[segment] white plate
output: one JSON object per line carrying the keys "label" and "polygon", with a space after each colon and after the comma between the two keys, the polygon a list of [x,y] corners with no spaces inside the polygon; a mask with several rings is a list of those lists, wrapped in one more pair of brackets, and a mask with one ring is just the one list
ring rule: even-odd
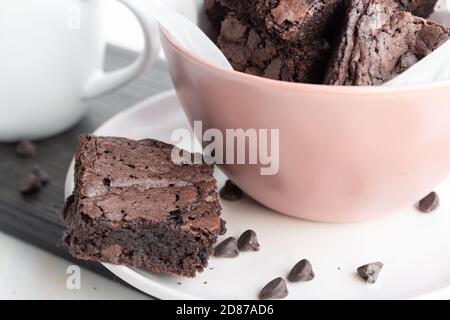
{"label": "white plate", "polygon": [[[298,220],[278,214],[248,199],[237,202],[223,202],[223,216],[227,223],[228,233],[223,237],[236,236],[250,228],[257,232],[261,245],[260,252],[241,253],[237,259],[211,258],[209,268],[195,278],[189,279],[146,272],[122,266],[104,265],[119,277],[144,292],[161,299],[255,299],[263,285],[279,276],[285,277],[293,265],[301,259],[306,258],[312,262],[317,277],[309,283],[288,283],[290,293],[287,299],[375,299],[450,298],[450,197],[450,180],[436,189],[442,197],[441,209],[429,215],[419,213],[412,207],[382,219],[370,222],[353,224],[326,224]],[[137,139],[150,137],[169,142],[172,131],[178,128],[190,128],[173,90],[147,100],[109,120],[96,131],[96,135],[121,136]],[[385,266],[376,285],[367,285],[355,275],[355,269],[362,264],[381,260]],[[66,196],[73,188],[73,165],[69,171],[66,186]],[[219,186],[223,185],[226,177],[216,169]]]}

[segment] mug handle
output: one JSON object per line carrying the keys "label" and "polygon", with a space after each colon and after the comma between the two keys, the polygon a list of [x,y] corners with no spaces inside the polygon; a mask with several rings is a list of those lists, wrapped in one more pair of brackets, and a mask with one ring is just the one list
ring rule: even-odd
{"label": "mug handle", "polygon": [[145,15],[131,0],[117,0],[128,8],[136,17],[143,31],[145,44],[143,52],[140,55],[131,65],[111,72],[105,72],[101,70],[96,71],[94,74],[88,81],[84,88],[82,96],[83,99],[91,99],[117,89],[127,84],[141,74],[147,67],[155,62],[161,49],[159,38],[158,27],[157,21],[149,15]]}

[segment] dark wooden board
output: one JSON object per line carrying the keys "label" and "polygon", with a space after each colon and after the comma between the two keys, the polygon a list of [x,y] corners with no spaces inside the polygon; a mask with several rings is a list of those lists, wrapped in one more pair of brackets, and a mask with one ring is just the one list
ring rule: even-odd
{"label": "dark wooden board", "polygon": [[[173,88],[164,62],[159,61],[139,78],[122,89],[113,93],[91,101],[88,114],[80,123],[70,130],[58,136],[42,141],[37,142],[39,153],[36,159],[27,160],[16,157],[13,144],[0,144],[0,230],[66,259],[73,261],[61,243],[61,238],[63,226],[59,213],[64,203],[64,186],[66,173],[74,153],[77,143],[79,134],[91,132],[104,122],[115,114],[154,94]],[[51,183],[38,194],[32,196],[24,197],[18,191],[21,179],[30,171],[35,163],[48,171],[51,177]],[[128,64],[136,57],[135,53],[115,47],[108,47],[105,70],[111,70]],[[109,277],[114,278],[112,274],[100,264],[76,261],[76,263]]]}

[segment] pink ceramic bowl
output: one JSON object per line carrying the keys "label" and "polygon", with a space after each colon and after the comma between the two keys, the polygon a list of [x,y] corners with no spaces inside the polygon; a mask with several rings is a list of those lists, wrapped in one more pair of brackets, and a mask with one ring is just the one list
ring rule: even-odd
{"label": "pink ceramic bowl", "polygon": [[337,222],[359,221],[377,217],[412,205],[426,195],[450,173],[450,83],[399,88],[373,87],[338,87],[292,83],[270,80],[216,67],[182,48],[167,35],[163,33],[162,42],[179,99],[191,123],[195,120],[202,120],[204,129],[215,128],[222,130],[229,128],[257,128],[280,129],[280,169],[278,174],[273,176],[260,176],[259,166],[249,165],[226,165],[222,167],[226,174],[252,197],[269,208],[294,217],[318,221]]}

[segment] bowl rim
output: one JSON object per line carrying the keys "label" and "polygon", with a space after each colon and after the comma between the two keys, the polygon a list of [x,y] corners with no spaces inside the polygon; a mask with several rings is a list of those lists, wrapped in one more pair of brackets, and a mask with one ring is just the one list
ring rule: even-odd
{"label": "bowl rim", "polygon": [[180,54],[189,60],[212,70],[217,73],[224,73],[234,81],[245,82],[252,82],[256,85],[264,87],[269,87],[280,90],[284,90],[300,92],[307,92],[325,94],[342,95],[371,95],[408,93],[412,94],[421,91],[428,91],[436,89],[450,88],[450,79],[442,81],[424,84],[420,84],[397,86],[338,86],[319,84],[297,83],[270,79],[241,72],[224,68],[224,67],[214,64],[202,57],[184,48],[171,36],[167,30],[160,26],[160,32],[161,38],[165,38],[172,48]]}

